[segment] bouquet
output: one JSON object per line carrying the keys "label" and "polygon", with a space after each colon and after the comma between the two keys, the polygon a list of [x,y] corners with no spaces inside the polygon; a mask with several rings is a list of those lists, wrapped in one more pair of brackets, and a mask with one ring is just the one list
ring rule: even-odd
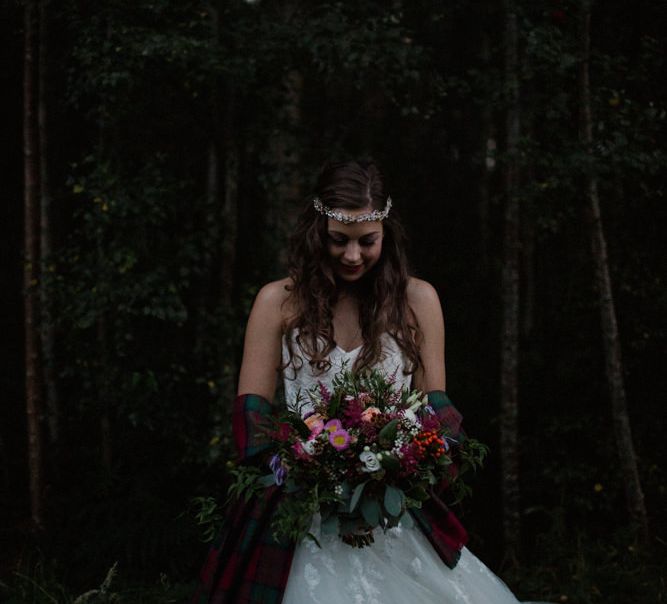
{"label": "bouquet", "polygon": [[455,471],[455,457],[468,468],[480,466],[487,448],[475,441],[450,434],[428,402],[428,397],[420,391],[394,388],[395,379],[376,370],[360,374],[345,370],[335,376],[331,390],[321,383],[310,390],[268,428],[273,443],[268,466],[270,473],[264,475],[256,468],[241,465],[234,471],[235,479],[229,494],[248,497],[259,489],[279,484],[285,492],[272,521],[275,537],[298,541],[307,536],[318,542],[310,530],[314,514],[321,514],[321,534],[338,534],[348,545],[363,547],[373,542],[373,529],[412,525],[409,510],[419,508],[430,496],[431,488],[443,482],[456,483],[460,472]]}

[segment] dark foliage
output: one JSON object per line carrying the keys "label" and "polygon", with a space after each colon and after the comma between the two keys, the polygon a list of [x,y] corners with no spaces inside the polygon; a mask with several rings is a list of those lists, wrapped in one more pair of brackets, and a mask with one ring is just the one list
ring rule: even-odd
{"label": "dark foliage", "polygon": [[[26,538],[26,476],[19,320],[2,319],[7,341],[0,441],[2,540],[11,543],[1,554],[0,595],[14,602],[69,601],[100,584],[117,560],[117,575],[105,590],[81,601],[182,602],[205,552],[189,504],[194,496],[224,497],[230,448],[229,403],[234,392],[245,318],[257,287],[283,274],[286,236],[322,162],[329,157],[372,155],[385,167],[388,188],[410,235],[414,272],[435,284],[443,301],[447,326],[448,387],[467,419],[467,431],[491,445],[491,455],[463,519],[473,534],[472,550],[501,572],[497,458],[500,232],[502,208],[503,122],[501,3],[359,2],[106,0],[92,3],[71,0],[48,4],[51,39],[49,69],[55,253],[43,261],[43,284],[54,303],[57,333],[56,363],[62,406],[60,441],[47,445],[47,533]],[[667,297],[665,255],[658,252],[667,221],[664,202],[666,110],[664,7],[659,3],[610,1],[594,5],[592,77],[596,144],[592,159],[578,143],[577,86],[579,0],[520,1],[522,139],[523,333],[521,356],[521,483],[525,541],[523,564],[503,575],[522,596],[578,603],[665,602],[666,444],[663,434]],[[601,340],[583,212],[582,177],[592,169],[599,175],[624,357],[630,413],[654,539],[648,552],[637,549],[627,528],[604,374]],[[20,301],[20,183],[16,175],[7,182],[3,284],[7,316]],[[13,2],[5,11],[11,26],[9,84],[20,91],[21,5]],[[238,209],[229,217],[223,185],[213,196],[208,181],[212,145],[217,149],[219,181],[238,189]],[[231,222],[237,231],[231,283],[223,278]],[[18,102],[5,106],[8,124],[20,122]],[[8,129],[18,155],[20,131]]]}

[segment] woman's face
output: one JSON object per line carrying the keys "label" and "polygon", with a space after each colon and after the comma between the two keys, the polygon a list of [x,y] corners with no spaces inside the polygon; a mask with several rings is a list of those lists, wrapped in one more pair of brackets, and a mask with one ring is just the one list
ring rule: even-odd
{"label": "woman's face", "polygon": [[[349,282],[357,281],[375,265],[380,258],[382,249],[383,227],[380,221],[345,224],[330,218],[329,217],[327,229],[327,247],[334,273],[343,280]],[[359,210],[345,210],[345,214],[356,215],[365,214],[369,210],[363,209]]]}

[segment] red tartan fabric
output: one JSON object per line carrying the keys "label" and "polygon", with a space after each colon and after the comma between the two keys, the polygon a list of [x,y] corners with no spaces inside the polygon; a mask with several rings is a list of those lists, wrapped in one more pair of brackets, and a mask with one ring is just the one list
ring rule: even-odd
{"label": "red tartan fabric", "polygon": [[276,487],[271,487],[264,492],[262,497],[253,498],[248,502],[240,501],[229,510],[225,523],[216,543],[212,546],[200,575],[200,583],[192,600],[192,604],[280,604],[286,584],[294,551],[294,544],[277,542],[272,535],[270,526],[274,511],[283,493]]}
{"label": "red tartan fabric", "polygon": [[[295,549],[292,543],[279,543],[273,538],[270,526],[274,511],[282,496],[281,488],[272,487],[265,490],[262,497],[253,498],[248,502],[238,502],[228,510],[226,521],[216,542],[211,548],[200,575],[200,583],[190,604],[281,604]],[[238,457],[241,462],[247,462],[271,445],[266,433],[266,419],[276,410],[269,401],[257,395],[248,394],[236,397],[233,407],[233,428]],[[458,561],[461,549],[467,541],[467,533],[456,517],[438,497],[434,497],[413,513],[417,523],[446,565],[453,568]],[[460,427],[462,418],[444,392],[429,393],[429,399],[435,411],[452,435],[463,438]]]}

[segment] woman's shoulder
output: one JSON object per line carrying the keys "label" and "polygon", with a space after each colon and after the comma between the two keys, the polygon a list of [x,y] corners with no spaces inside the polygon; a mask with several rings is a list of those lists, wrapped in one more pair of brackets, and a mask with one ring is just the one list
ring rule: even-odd
{"label": "woman's shoulder", "polygon": [[436,289],[427,281],[414,277],[410,277],[408,281],[406,293],[408,302],[414,309],[421,308],[428,309],[436,305],[440,306],[440,300]]}
{"label": "woman's shoulder", "polygon": [[280,322],[283,323],[285,318],[290,314],[288,306],[288,301],[290,296],[292,281],[290,277],[270,282],[261,287],[255,299],[252,311],[273,320],[280,318]]}
{"label": "woman's shoulder", "polygon": [[290,288],[293,282],[291,278],[288,277],[270,282],[261,287],[257,295],[257,299],[268,302],[276,303],[274,302],[283,303],[289,296],[290,292]]}

